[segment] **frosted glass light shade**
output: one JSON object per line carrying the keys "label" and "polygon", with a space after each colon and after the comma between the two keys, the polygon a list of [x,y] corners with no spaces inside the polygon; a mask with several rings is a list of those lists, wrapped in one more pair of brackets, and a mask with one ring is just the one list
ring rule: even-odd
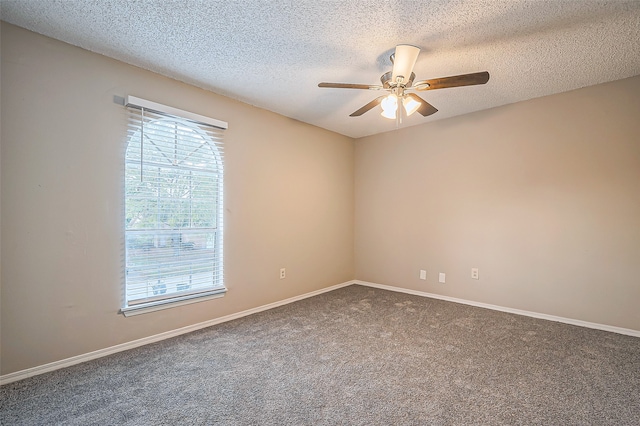
{"label": "frosted glass light shade", "polygon": [[383,110],[381,114],[384,118],[395,119],[396,117],[396,113],[398,106],[398,100],[396,94],[391,94],[384,98],[381,102],[381,106]]}
{"label": "frosted glass light shade", "polygon": [[389,119],[396,119],[396,110],[383,110],[381,113],[382,116]]}
{"label": "frosted glass light shade", "polygon": [[421,103],[412,98],[407,96],[403,98],[403,105],[408,116],[414,113],[421,105]]}

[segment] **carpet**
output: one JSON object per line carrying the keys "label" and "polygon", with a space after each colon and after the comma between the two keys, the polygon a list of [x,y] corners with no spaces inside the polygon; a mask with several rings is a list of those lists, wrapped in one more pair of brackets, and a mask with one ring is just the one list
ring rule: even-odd
{"label": "carpet", "polygon": [[2,386],[0,390],[0,419],[3,425],[484,425],[531,425],[535,424],[592,425],[640,425],[640,338],[623,335],[362,286],[354,285],[174,338]]}

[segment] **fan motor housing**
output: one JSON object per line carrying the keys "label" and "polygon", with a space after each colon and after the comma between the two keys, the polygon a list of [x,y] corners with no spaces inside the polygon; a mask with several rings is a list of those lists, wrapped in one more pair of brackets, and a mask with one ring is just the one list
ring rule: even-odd
{"label": "fan motor housing", "polygon": [[[389,89],[397,86],[399,85],[395,82],[391,81],[392,77],[392,71],[389,71],[381,76],[380,79],[382,84],[385,89]],[[412,72],[409,79],[406,83],[400,84],[405,88],[411,87],[412,84],[415,78],[415,73]]]}

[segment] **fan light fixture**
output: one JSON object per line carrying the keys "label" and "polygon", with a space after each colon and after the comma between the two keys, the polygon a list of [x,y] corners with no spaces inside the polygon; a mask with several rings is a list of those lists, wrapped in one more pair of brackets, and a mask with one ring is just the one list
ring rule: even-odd
{"label": "fan light fixture", "polygon": [[[382,111],[381,115],[386,118],[391,119],[397,119],[396,114],[398,107],[398,96],[393,93],[382,99],[381,103]],[[421,105],[422,104],[411,97],[405,95],[402,98],[402,104],[406,113],[406,116],[409,116],[418,110]]]}

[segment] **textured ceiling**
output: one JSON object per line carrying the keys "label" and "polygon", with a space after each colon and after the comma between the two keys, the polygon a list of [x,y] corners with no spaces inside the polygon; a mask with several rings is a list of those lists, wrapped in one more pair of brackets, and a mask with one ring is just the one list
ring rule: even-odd
{"label": "textured ceiling", "polygon": [[435,90],[420,94],[440,111],[426,118],[414,113],[401,126],[409,126],[640,74],[640,1],[536,0],[331,1],[313,0],[284,1],[112,0],[1,0],[2,20],[98,53],[306,122],[356,138],[395,129],[396,122],[381,117],[377,108],[356,119],[348,115],[377,96],[379,92],[317,88],[320,81],[377,84],[381,75],[392,67],[389,57],[397,44],[414,44],[422,49],[414,70],[417,80],[488,70],[492,77],[486,85]]}

